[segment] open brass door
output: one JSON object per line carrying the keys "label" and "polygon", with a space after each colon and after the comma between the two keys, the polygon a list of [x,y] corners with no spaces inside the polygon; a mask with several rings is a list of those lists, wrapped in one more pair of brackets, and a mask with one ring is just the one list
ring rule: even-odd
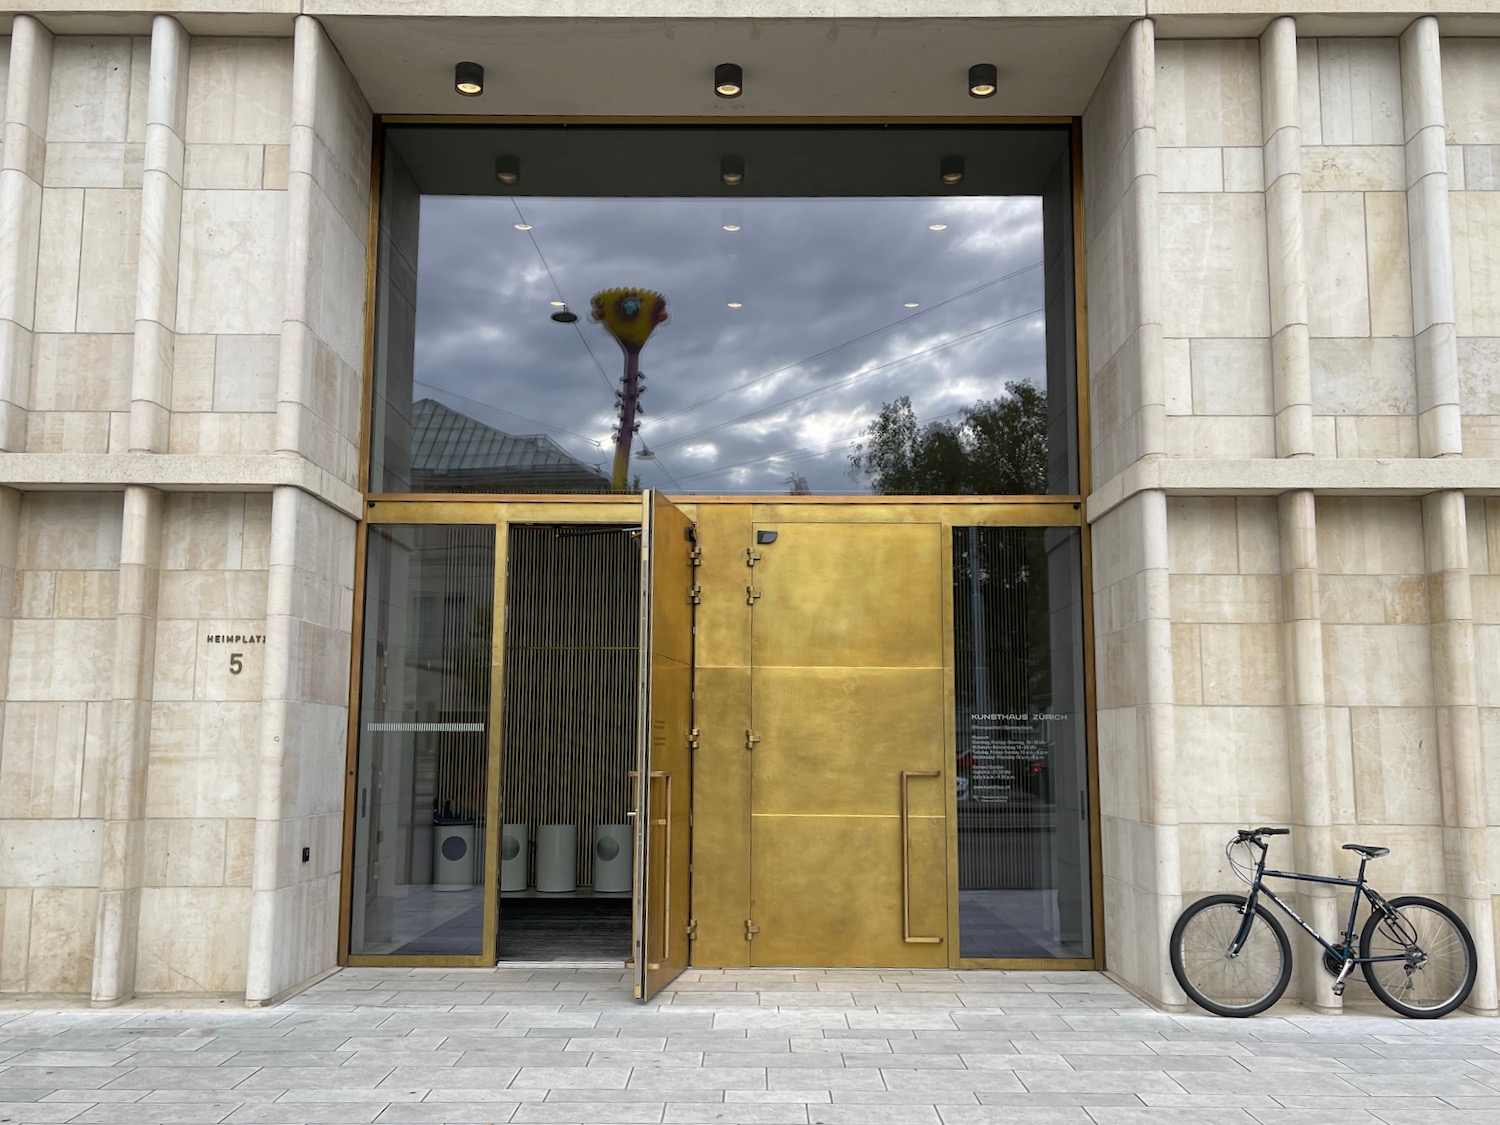
{"label": "open brass door", "polygon": [[648,1000],[686,968],[689,955],[689,905],[692,775],[693,547],[693,524],[681,511],[652,490],[644,493],[642,518],[641,683],[635,824],[635,885],[632,946],[635,996]]}

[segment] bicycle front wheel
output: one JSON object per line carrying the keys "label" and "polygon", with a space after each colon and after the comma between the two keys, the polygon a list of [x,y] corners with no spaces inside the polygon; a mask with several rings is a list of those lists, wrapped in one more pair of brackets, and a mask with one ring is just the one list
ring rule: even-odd
{"label": "bicycle front wheel", "polygon": [[1458,1008],[1467,998],[1476,980],[1477,956],[1474,941],[1460,918],[1445,905],[1419,896],[1405,896],[1388,901],[1389,912],[1373,911],[1361,934],[1361,958],[1395,958],[1364,963],[1363,972],[1373,992],[1386,1006],[1410,1018],[1438,1018]]}
{"label": "bicycle front wheel", "polygon": [[1244,922],[1245,896],[1222,894],[1201,899],[1182,912],[1171,935],[1170,962],[1178,983],[1195,1003],[1214,1014],[1229,1017],[1248,1017],[1267,1009],[1281,997],[1289,983],[1292,967],[1291,950],[1283,927],[1257,903],[1247,937],[1236,955],[1230,956],[1230,947]]}

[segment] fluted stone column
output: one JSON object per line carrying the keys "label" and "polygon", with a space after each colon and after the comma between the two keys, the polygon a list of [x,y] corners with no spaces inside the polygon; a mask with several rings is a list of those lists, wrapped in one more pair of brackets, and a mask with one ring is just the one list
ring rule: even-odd
{"label": "fluted stone column", "polygon": [[25,451],[37,272],[37,266],[53,37],[37,19],[25,14],[14,17],[3,128],[3,160],[0,164],[0,453]]}

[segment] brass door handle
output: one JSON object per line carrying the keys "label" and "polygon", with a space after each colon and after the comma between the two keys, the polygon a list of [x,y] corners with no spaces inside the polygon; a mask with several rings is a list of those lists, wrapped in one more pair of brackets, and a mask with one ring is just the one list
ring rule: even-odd
{"label": "brass door handle", "polygon": [[648,776],[653,780],[659,778],[664,781],[664,794],[665,814],[660,820],[652,815],[651,824],[662,828],[664,832],[663,877],[663,919],[661,960],[669,959],[672,910],[672,831],[671,827],[672,807],[672,778],[670,772],[652,771]]}
{"label": "brass door handle", "polygon": [[900,774],[900,816],[902,868],[903,914],[903,941],[912,944],[940,944],[944,939],[940,936],[925,936],[913,935],[911,923],[911,906],[910,813],[909,782],[911,778],[938,778],[942,776],[941,771],[933,770],[903,770]]}

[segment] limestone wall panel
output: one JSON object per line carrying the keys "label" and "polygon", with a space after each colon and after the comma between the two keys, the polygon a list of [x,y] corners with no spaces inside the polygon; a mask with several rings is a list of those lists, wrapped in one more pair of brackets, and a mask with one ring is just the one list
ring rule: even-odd
{"label": "limestone wall panel", "polygon": [[[25,449],[33,452],[100,453],[125,449],[131,343],[135,314],[149,40],[143,38],[59,36],[54,40],[44,162],[40,171],[42,204],[37,263],[30,416]],[[86,335],[87,342],[72,346],[74,334]]]}
{"label": "limestone wall panel", "polygon": [[249,888],[245,887],[149,886],[142,891],[140,931],[135,985],[139,993],[235,993],[243,990],[248,941]]}

